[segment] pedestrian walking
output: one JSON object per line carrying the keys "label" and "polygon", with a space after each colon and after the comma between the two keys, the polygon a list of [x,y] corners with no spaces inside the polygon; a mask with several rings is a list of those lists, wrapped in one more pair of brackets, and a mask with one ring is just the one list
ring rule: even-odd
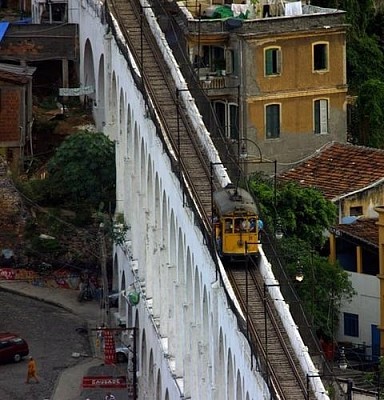
{"label": "pedestrian walking", "polygon": [[26,383],[29,384],[30,379],[35,379],[36,383],[39,383],[39,380],[37,374],[37,370],[36,363],[33,357],[31,355],[29,358],[28,366]]}
{"label": "pedestrian walking", "polygon": [[105,400],[116,400],[115,396],[110,392],[108,392],[105,397]]}

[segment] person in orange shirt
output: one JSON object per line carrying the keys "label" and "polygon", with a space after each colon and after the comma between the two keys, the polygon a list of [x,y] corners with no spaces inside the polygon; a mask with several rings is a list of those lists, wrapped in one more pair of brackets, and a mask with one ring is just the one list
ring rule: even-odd
{"label": "person in orange shirt", "polygon": [[36,363],[33,357],[29,357],[28,368],[27,374],[27,378],[26,383],[28,384],[30,380],[32,378],[36,380],[36,383],[39,383],[39,380],[37,376],[37,372]]}

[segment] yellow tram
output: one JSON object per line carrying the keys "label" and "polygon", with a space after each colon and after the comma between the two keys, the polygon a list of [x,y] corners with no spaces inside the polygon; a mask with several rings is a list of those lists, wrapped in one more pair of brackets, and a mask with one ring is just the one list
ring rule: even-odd
{"label": "yellow tram", "polygon": [[253,198],[246,190],[231,185],[214,192],[213,197],[214,217],[213,215],[214,230],[217,247],[219,254],[223,256],[243,256],[247,254],[254,255],[258,254],[259,250],[258,245],[258,210]]}

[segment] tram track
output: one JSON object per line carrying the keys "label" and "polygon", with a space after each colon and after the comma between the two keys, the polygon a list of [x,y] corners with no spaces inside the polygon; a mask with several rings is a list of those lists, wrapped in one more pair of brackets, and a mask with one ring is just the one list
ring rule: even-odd
{"label": "tram track", "polygon": [[257,261],[252,257],[245,261],[233,263],[227,262],[225,266],[228,277],[246,318],[248,339],[254,347],[253,351],[257,354],[260,367],[272,391],[276,393],[276,398],[287,400],[308,399],[307,393],[306,380],[294,351],[290,344],[290,340],[279,316],[273,305],[257,265]]}
{"label": "tram track", "polygon": [[[178,102],[178,90],[146,19],[138,0],[106,0],[107,8],[116,20],[132,55],[139,68],[144,89],[155,109],[166,140],[172,147],[172,152],[175,156],[180,179],[184,181],[183,187],[188,190],[200,214],[207,233],[211,232],[212,190],[218,189],[218,184],[212,179],[209,160],[198,141],[197,135],[185,110]],[[292,400],[308,399],[303,377],[286,333],[282,325],[278,320],[269,302],[264,302],[262,277],[255,266],[249,269],[249,282],[244,282],[245,264],[241,268],[237,262],[235,267],[226,265],[226,269],[236,295],[247,317],[247,331],[251,347],[256,350],[261,370],[271,390],[271,399]],[[268,311],[265,320],[264,305]],[[268,348],[264,347],[268,339]],[[267,338],[264,332],[268,332]]]}
{"label": "tram track", "polygon": [[184,107],[180,105],[177,95],[178,90],[167,65],[143,13],[140,3],[136,0],[129,1],[121,0],[108,0],[108,6],[109,10],[117,21],[137,65],[139,65],[144,87],[156,109],[156,113],[161,122],[165,135],[172,146],[172,151],[176,155],[182,177],[185,181],[185,186],[192,191],[192,196],[197,204],[208,232],[210,231],[211,211],[211,198],[212,184],[217,189],[217,184],[210,174],[210,163],[201,146]]}

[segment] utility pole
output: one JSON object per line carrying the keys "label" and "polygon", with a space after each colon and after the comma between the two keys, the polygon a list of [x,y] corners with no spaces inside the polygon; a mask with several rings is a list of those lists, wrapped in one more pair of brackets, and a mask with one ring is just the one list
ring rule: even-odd
{"label": "utility pole", "polygon": [[110,316],[108,291],[108,283],[107,270],[106,259],[107,261],[106,250],[105,238],[104,227],[104,223],[100,223],[100,228],[99,234],[100,238],[101,262],[102,283],[103,295],[102,301],[104,308],[105,312],[102,319],[105,327],[110,325]]}

